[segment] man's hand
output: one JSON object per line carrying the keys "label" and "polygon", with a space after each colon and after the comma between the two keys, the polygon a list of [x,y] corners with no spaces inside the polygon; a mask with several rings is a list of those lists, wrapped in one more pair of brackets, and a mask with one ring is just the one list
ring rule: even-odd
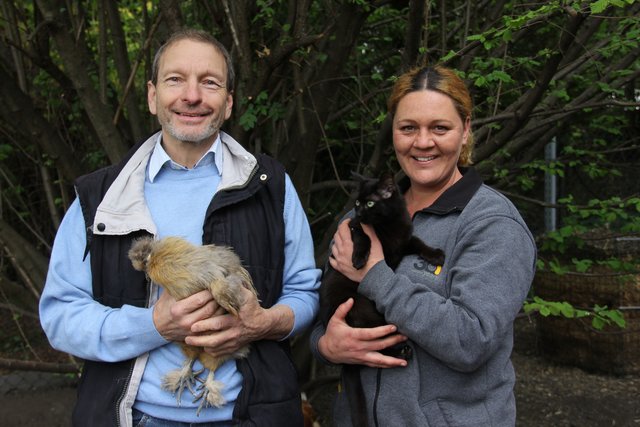
{"label": "man's hand", "polygon": [[216,315],[220,315],[224,313],[224,309],[217,304],[210,292],[205,290],[194,294],[184,299],[177,301],[170,296],[167,291],[162,292],[153,309],[153,321],[156,328],[161,335],[166,339],[170,341],[183,341],[191,332],[192,325],[196,322]]}
{"label": "man's hand", "polygon": [[405,367],[408,363],[404,360],[384,355],[379,352],[386,348],[405,341],[407,337],[396,333],[396,326],[388,325],[372,328],[353,328],[347,324],[346,318],[355,301],[351,298],[338,307],[329,322],[325,333],[318,342],[318,348],[321,354],[328,360],[334,363],[360,364],[376,368]]}
{"label": "man's hand", "polygon": [[231,354],[251,342],[263,339],[271,339],[276,340],[284,338],[293,329],[294,317],[293,311],[289,307],[282,305],[276,305],[268,309],[262,308],[254,294],[248,290],[243,288],[245,302],[240,309],[238,317],[229,314],[217,315],[194,323],[185,341],[189,345],[204,347],[205,351],[214,356],[222,356]]}

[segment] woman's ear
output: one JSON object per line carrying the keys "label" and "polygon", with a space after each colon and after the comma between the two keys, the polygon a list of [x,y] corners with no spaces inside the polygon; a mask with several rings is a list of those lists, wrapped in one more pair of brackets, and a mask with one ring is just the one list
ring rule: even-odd
{"label": "woman's ear", "polygon": [[464,122],[464,126],[462,140],[462,145],[466,145],[469,138],[470,131],[471,127],[471,120],[470,116],[467,116]]}

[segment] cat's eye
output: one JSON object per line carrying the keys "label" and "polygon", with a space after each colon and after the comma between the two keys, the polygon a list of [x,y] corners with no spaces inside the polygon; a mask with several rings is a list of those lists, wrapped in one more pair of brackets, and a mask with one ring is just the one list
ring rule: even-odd
{"label": "cat's eye", "polygon": [[368,201],[366,205],[369,208],[373,207],[375,203],[374,201]]}
{"label": "cat's eye", "polygon": [[356,200],[355,202],[355,206],[360,206],[360,201]]}

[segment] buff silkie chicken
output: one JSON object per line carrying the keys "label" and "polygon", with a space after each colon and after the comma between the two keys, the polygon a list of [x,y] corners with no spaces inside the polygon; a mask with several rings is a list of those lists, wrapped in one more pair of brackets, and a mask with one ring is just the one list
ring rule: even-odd
{"label": "buff silkie chicken", "polygon": [[[213,245],[196,246],[179,237],[168,237],[158,240],[148,237],[134,241],[128,255],[135,269],[145,272],[148,278],[159,285],[175,299],[180,300],[202,290],[209,290],[218,304],[231,314],[237,317],[241,306],[244,302],[241,290],[246,287],[256,295],[250,275],[243,267],[239,258],[230,248]],[[225,402],[222,393],[223,383],[214,380],[214,372],[225,360],[246,357],[249,352],[249,346],[245,346],[229,356],[215,357],[207,353],[201,348],[182,343],[181,348],[186,358],[182,368],[167,373],[163,379],[162,388],[175,393],[179,405],[184,388],[189,389],[195,396],[194,402],[201,399],[197,414],[206,406],[221,407]],[[202,381],[196,377],[203,371],[194,372],[193,367],[195,360],[199,360],[205,368],[209,370],[206,380]],[[196,382],[202,383],[196,388]]]}

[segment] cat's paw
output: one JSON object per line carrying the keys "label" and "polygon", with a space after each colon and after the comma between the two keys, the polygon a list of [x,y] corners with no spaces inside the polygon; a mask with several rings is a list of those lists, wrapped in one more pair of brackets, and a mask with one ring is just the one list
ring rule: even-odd
{"label": "cat's paw", "polygon": [[445,256],[444,252],[440,249],[435,249],[434,252],[431,257],[427,261],[436,266],[441,266],[443,265],[445,260]]}
{"label": "cat's paw", "polygon": [[423,250],[419,256],[430,264],[436,266],[440,266],[444,265],[445,257],[444,253],[441,249],[433,248],[428,248],[428,250]]}
{"label": "cat's paw", "polygon": [[352,256],[352,263],[353,267],[359,270],[365,266],[368,260],[369,255],[369,251],[364,254],[357,254],[355,251]]}

